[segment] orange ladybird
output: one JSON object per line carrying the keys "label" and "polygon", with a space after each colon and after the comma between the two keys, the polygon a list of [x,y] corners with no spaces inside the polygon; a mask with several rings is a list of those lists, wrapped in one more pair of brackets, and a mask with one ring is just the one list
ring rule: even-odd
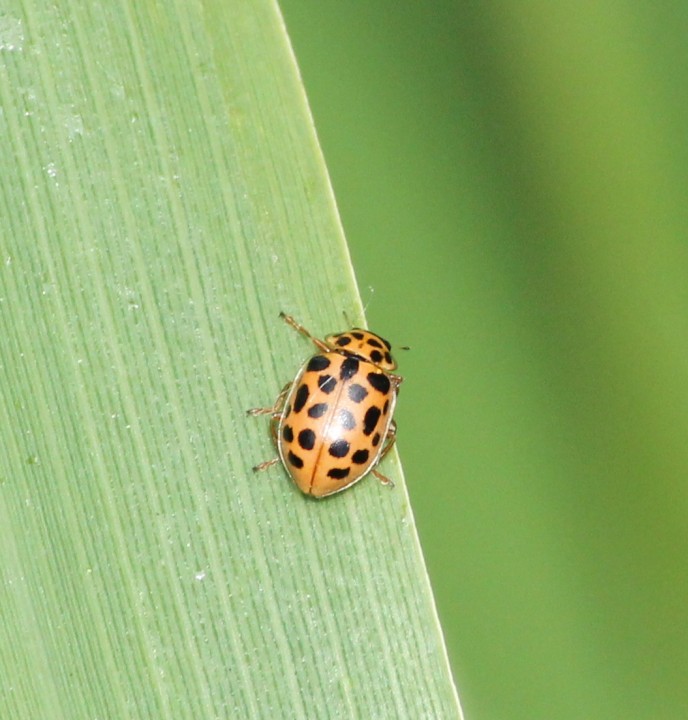
{"label": "orange ladybird", "polygon": [[392,418],[402,377],[393,373],[397,366],[390,353],[391,345],[373,332],[357,328],[327,336],[324,341],[316,338],[290,316],[281,312],[281,317],[291,326],[312,341],[319,351],[302,366],[294,381],[284,387],[272,407],[248,410],[249,415],[271,414],[271,433],[280,456],[253,467],[255,471],[263,470],[281,461],[301,491],[316,498],[322,498],[347,489],[371,471],[383,484],[391,484],[390,480],[374,468],[394,444],[396,437],[396,424]]}

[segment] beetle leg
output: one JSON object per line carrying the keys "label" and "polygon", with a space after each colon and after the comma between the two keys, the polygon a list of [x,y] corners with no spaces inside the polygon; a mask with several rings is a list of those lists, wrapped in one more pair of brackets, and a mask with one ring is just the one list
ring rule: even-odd
{"label": "beetle leg", "polygon": [[246,411],[248,415],[255,416],[267,414],[270,414],[274,416],[279,416],[283,408],[286,397],[292,385],[291,381],[285,385],[277,397],[272,407],[262,408],[252,408]]}
{"label": "beetle leg", "polygon": [[[270,430],[273,442],[277,448],[278,442],[278,431],[281,415],[281,411],[273,414],[270,423]],[[265,461],[257,465],[252,468],[254,472],[262,471],[278,463],[280,460],[279,456],[266,461]]]}
{"label": "beetle leg", "polygon": [[[273,442],[277,448],[278,442],[278,432],[281,415],[281,411],[274,414],[273,415],[270,422],[270,429]],[[273,459],[260,463],[252,468],[255,473],[266,469],[278,463],[280,460],[279,456]]]}
{"label": "beetle leg", "polygon": [[278,456],[269,460],[261,463],[253,467],[252,470],[256,472],[262,471],[278,463],[280,459]]}
{"label": "beetle leg", "polygon": [[[378,464],[380,463],[396,442],[396,431],[397,429],[396,422],[392,420],[385,439],[385,443],[378,459]],[[394,487],[394,484],[392,480],[374,468],[370,471],[381,483],[390,487]]]}
{"label": "beetle leg", "polygon": [[311,335],[309,331],[299,323],[291,316],[280,311],[280,317],[289,325],[298,332],[310,340],[323,352],[329,352],[333,349],[323,341]]}
{"label": "beetle leg", "polygon": [[[293,383],[287,383],[281,391],[275,401],[272,407],[266,408],[254,408],[247,411],[248,414],[253,416],[267,414],[271,414],[270,425],[270,430],[273,442],[277,447],[278,439],[278,430],[282,412],[287,395]],[[258,472],[266,469],[278,463],[281,458],[277,457],[261,463],[253,467],[253,472]]]}

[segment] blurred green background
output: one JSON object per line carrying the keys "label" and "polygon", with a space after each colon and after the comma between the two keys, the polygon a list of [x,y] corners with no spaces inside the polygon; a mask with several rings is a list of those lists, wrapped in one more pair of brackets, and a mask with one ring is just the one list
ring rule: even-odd
{"label": "blurred green background", "polygon": [[281,5],[305,82],[372,327],[394,343],[413,347],[399,359],[406,379],[398,411],[400,451],[464,709],[469,719],[688,718],[688,201],[688,4],[457,2],[282,0]]}

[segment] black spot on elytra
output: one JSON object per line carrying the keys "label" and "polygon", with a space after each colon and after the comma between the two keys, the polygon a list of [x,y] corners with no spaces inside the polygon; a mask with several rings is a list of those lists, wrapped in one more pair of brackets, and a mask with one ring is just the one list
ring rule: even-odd
{"label": "black spot on elytra", "polygon": [[379,408],[375,406],[371,406],[366,412],[364,418],[364,426],[363,431],[366,436],[369,436],[375,428],[381,416],[381,412]]}
{"label": "black spot on elytra", "polygon": [[352,338],[347,335],[342,335],[336,339],[335,344],[340,347],[344,347],[349,344],[351,343],[351,339]]}
{"label": "black spot on elytra", "polygon": [[381,437],[380,433],[375,433],[375,434],[372,439],[372,444],[375,448],[379,444]]}
{"label": "black spot on elytra", "polygon": [[370,358],[373,363],[378,364],[382,361],[383,357],[382,353],[378,350],[374,350],[370,352]]}
{"label": "black spot on elytra", "polygon": [[329,375],[321,375],[318,380],[318,386],[320,390],[326,394],[331,393],[335,388],[337,381],[333,376]]}
{"label": "black spot on elytra", "polygon": [[307,366],[307,371],[312,371],[319,372],[325,369],[330,366],[331,362],[328,358],[323,355],[317,355],[312,357]]}
{"label": "black spot on elytra", "polygon": [[348,380],[352,377],[358,372],[359,366],[359,360],[353,357],[347,357],[342,364],[340,370],[340,379],[344,381]]}
{"label": "black spot on elytra", "polygon": [[386,400],[383,407],[382,413],[385,415],[387,414],[389,407],[389,400]]}
{"label": "black spot on elytra", "polygon": [[370,337],[367,341],[368,344],[373,347],[381,349],[383,346],[381,342],[375,338],[374,337]]}
{"label": "black spot on elytra", "polygon": [[315,444],[316,436],[313,430],[309,429],[305,429],[300,431],[298,437],[298,442],[301,448],[305,450],[312,450]]}
{"label": "black spot on elytra", "polygon": [[293,411],[296,413],[300,412],[303,408],[308,399],[309,395],[309,390],[307,384],[302,384],[298,389],[294,399]]}
{"label": "black spot on elytra", "polygon": [[356,331],[351,333],[351,334],[355,339],[360,341],[361,340],[365,337],[364,333]]}
{"label": "black spot on elytra", "polygon": [[372,372],[367,374],[367,379],[371,386],[383,394],[387,394],[389,392],[391,385],[390,381],[387,375],[383,373],[376,373]]}
{"label": "black spot on elytra", "polygon": [[290,464],[298,469],[302,469],[304,464],[302,459],[291,451],[288,452],[287,458]]}
{"label": "black spot on elytra", "polygon": [[386,363],[391,364],[393,363],[391,355],[389,352],[386,352],[385,355],[385,359]]}
{"label": "black spot on elytra", "polygon": [[353,463],[358,464],[362,464],[366,463],[369,457],[369,451],[366,449],[360,449],[353,453],[351,459]]}
{"label": "black spot on elytra", "polygon": [[335,441],[330,445],[329,450],[329,454],[334,457],[341,458],[345,457],[348,453],[350,449],[350,444],[346,440],[340,439]]}
{"label": "black spot on elytra", "polygon": [[335,479],[343,479],[347,477],[350,472],[350,468],[332,468],[327,473],[328,477]]}
{"label": "black spot on elytra", "polygon": [[282,432],[283,439],[289,443],[293,442],[294,436],[292,427],[288,425],[284,425]]}
{"label": "black spot on elytra", "polygon": [[328,409],[328,403],[316,403],[309,408],[307,412],[308,416],[315,419],[322,417],[326,413]]}
{"label": "black spot on elytra", "polygon": [[390,349],[391,351],[391,345],[388,341],[383,338],[379,338],[389,351]]}
{"label": "black spot on elytra", "polygon": [[350,430],[354,429],[356,424],[355,419],[352,413],[345,409],[340,409],[337,414],[337,422],[341,428],[346,430]]}
{"label": "black spot on elytra", "polygon": [[348,394],[349,398],[352,402],[359,403],[363,401],[368,394],[368,391],[364,387],[357,383],[354,383],[349,386],[348,390]]}

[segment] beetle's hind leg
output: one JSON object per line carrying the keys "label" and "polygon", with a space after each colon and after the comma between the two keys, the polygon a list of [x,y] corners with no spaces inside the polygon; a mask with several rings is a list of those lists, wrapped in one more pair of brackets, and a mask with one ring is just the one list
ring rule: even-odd
{"label": "beetle's hind leg", "polygon": [[385,443],[383,447],[375,467],[370,472],[383,484],[393,488],[395,483],[388,477],[377,470],[376,467],[380,463],[396,442],[396,433],[397,429],[396,422],[392,420],[385,439]]}
{"label": "beetle's hind leg", "polygon": [[[264,408],[253,408],[246,411],[248,415],[255,416],[267,414],[271,415],[270,424],[270,430],[273,442],[276,448],[278,443],[278,431],[280,419],[286,398],[291,388],[292,382],[286,384],[277,397],[272,407]],[[252,468],[255,473],[266,469],[278,463],[280,460],[279,456],[267,461],[260,463]]]}

